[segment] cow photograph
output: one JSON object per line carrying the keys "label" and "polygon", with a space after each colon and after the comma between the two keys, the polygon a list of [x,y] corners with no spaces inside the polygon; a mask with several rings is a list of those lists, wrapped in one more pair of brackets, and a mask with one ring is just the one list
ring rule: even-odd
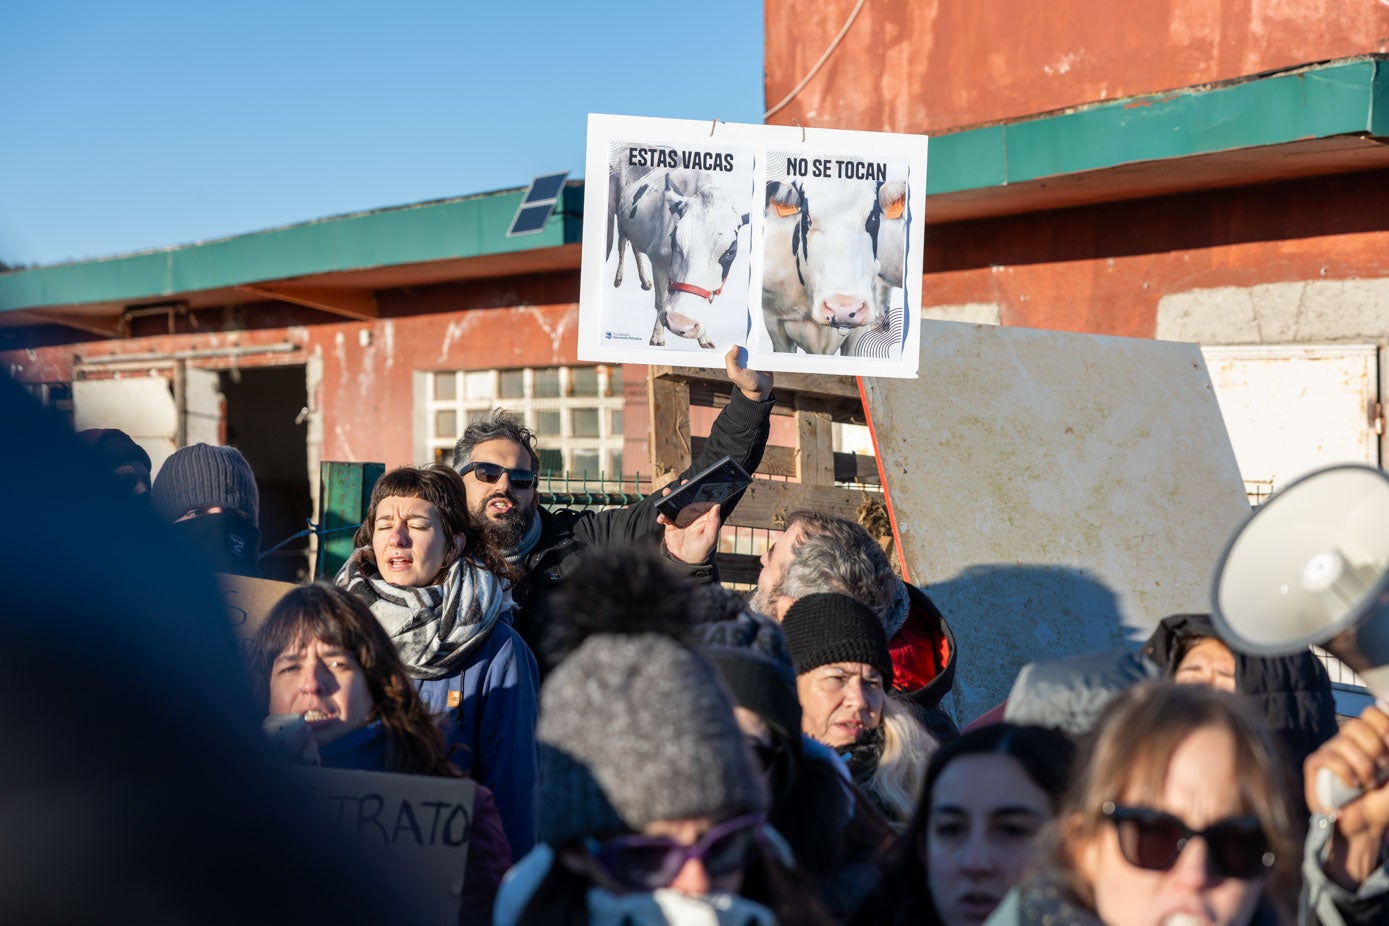
{"label": "cow photograph", "polygon": [[632,341],[641,336],[649,346],[681,350],[712,350],[746,340],[750,278],[749,250],[751,210],[754,206],[752,153],[746,150],[663,146],[646,143],[615,143],[610,147],[604,274],[610,286],[603,297],[602,326],[606,336]]}
{"label": "cow photograph", "polygon": [[747,364],[763,371],[914,378],[919,362],[928,138],[921,135],[589,114],[578,327],[578,357],[587,361],[720,368],[729,347],[743,348]]}
{"label": "cow photograph", "polygon": [[768,159],[762,243],[762,316],[772,348],[776,352],[892,358],[902,344],[904,319],[902,294],[909,219],[905,161],[771,152]]}

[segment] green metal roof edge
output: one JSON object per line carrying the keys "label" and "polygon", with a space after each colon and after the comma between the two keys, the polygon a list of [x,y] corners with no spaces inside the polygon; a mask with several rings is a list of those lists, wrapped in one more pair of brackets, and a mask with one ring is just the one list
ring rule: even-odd
{"label": "green metal roof edge", "polygon": [[582,188],[566,187],[560,206],[540,232],[513,237],[505,235],[525,192],[517,189],[334,217],[216,240],[127,255],[53,265],[0,274],[0,311],[89,303],[145,301],[191,292],[333,272],[541,249],[579,241],[581,232],[569,213],[581,210]]}
{"label": "green metal roof edge", "polygon": [[[1212,87],[1193,88],[1097,104],[1062,113],[932,137],[929,150],[928,196],[974,190],[1143,162],[1172,159],[1342,135],[1389,135],[1389,71],[1383,58],[1373,57],[1323,64]],[[584,186],[566,185],[561,206],[542,232],[508,239],[505,233],[524,193],[519,189],[342,216],[206,242],[129,255],[41,267],[0,275],[0,311],[89,303],[149,301],[189,292],[340,271],[541,249],[580,241]]]}
{"label": "green metal roof edge", "polygon": [[1192,88],[1114,101],[1027,120],[931,137],[927,195],[959,192],[1138,163],[1274,145],[1307,139],[1359,134],[1384,135],[1389,128],[1389,84],[1383,59],[1365,58],[1314,66],[1212,87]]}

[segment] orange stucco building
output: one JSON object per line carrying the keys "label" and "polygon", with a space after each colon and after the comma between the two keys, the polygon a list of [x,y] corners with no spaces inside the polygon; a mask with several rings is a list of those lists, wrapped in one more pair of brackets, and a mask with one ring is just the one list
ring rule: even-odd
{"label": "orange stucco building", "polygon": [[[1382,358],[1389,325],[1389,5],[1318,0],[1159,0],[1145,4],[940,0],[767,0],[765,79],[768,122],[931,135],[923,310],[935,318],[1197,341],[1212,347],[1254,347],[1299,361],[1307,345],[1355,347],[1365,364],[1353,401],[1365,401],[1366,459],[1380,460]],[[506,237],[520,189],[327,219],[217,241],[0,275],[0,362],[11,375],[85,427],[156,378],[171,410],[151,427],[168,448],[202,438],[241,444],[268,481],[281,481],[285,527],[312,513],[312,478],[319,460],[379,460],[391,465],[430,458],[448,446],[472,413],[494,404],[522,405],[556,448],[554,469],[646,473],[648,427],[644,368],[594,367],[575,359],[583,185],[570,181],[548,226],[534,236]]]}

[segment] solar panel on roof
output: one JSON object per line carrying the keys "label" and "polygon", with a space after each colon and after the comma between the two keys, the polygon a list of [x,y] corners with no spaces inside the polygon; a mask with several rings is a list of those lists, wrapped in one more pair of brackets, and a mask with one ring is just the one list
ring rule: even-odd
{"label": "solar panel on roof", "polygon": [[533,179],[524,196],[507,234],[509,236],[538,232],[544,228],[556,205],[568,173],[568,171],[538,176]]}
{"label": "solar panel on roof", "polygon": [[514,235],[531,233],[543,230],[554,208],[554,201],[547,203],[520,207],[507,235]]}
{"label": "solar panel on roof", "polygon": [[529,204],[547,200],[553,201],[557,198],[567,176],[567,172],[538,176],[532,182],[524,201]]}

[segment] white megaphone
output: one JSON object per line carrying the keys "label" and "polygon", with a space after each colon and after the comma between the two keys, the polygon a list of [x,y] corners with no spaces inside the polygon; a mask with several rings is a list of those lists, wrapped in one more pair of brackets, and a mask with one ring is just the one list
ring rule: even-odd
{"label": "white megaphone", "polygon": [[[1319,645],[1357,673],[1381,701],[1389,701],[1389,477],[1379,469],[1360,465],[1342,465],[1320,470],[1294,481],[1254,512],[1229,542],[1216,570],[1212,593],[1212,620],[1221,638],[1234,649],[1256,656],[1287,656]],[[1318,797],[1327,807],[1340,807],[1361,793],[1323,769],[1316,782]]]}

